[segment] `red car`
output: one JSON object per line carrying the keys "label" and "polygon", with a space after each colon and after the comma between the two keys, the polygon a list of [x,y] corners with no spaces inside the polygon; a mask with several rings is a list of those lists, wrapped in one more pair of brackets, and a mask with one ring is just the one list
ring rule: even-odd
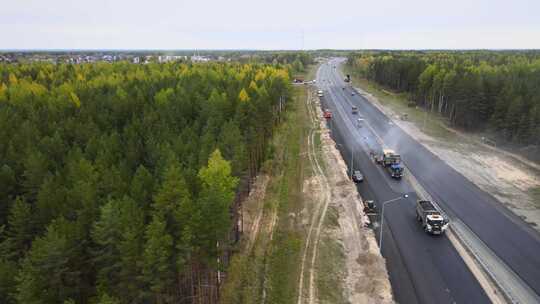
{"label": "red car", "polygon": [[332,118],[332,112],[328,109],[327,108],[324,112],[323,117],[324,115],[324,118],[328,119]]}

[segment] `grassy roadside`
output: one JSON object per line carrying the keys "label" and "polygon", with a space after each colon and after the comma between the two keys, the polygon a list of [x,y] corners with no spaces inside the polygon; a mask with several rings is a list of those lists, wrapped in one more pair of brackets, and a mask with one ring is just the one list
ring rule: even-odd
{"label": "grassy roadside", "polygon": [[267,303],[294,303],[297,296],[297,280],[299,276],[299,262],[305,235],[299,216],[303,208],[303,200],[302,189],[305,171],[305,167],[310,164],[307,158],[307,137],[309,133],[309,120],[303,104],[306,97],[306,88],[296,86],[295,91],[295,102],[290,107],[287,120],[283,127],[284,135],[274,148],[284,156],[282,165],[283,175],[279,183],[271,191],[277,193],[277,223],[274,229],[274,238],[270,247],[268,266]]}
{"label": "grassy roadside", "polygon": [[407,94],[402,94],[394,93],[375,83],[363,78],[356,77],[354,73],[350,70],[350,67],[345,65],[343,68],[344,72],[350,74],[352,77],[352,82],[353,86],[361,88],[365,91],[376,97],[383,106],[388,107],[396,113],[408,115],[408,121],[410,121],[420,128],[425,133],[430,136],[446,140],[457,141],[462,140],[454,133],[447,129],[447,119],[436,113],[430,113],[419,107],[408,107],[409,100]]}
{"label": "grassy roadside", "polygon": [[[266,193],[264,204],[264,212],[260,230],[251,252],[241,252],[233,256],[226,281],[222,289],[222,303],[290,303],[295,303],[297,294],[297,281],[299,273],[299,260],[305,236],[305,232],[298,216],[303,207],[302,187],[306,172],[310,172],[305,167],[310,165],[307,156],[307,136],[309,132],[309,121],[304,104],[307,90],[306,86],[294,86],[295,97],[289,106],[284,121],[275,133],[273,141],[274,151],[274,156],[265,166],[270,178]],[[273,231],[270,228],[277,214],[277,219]]]}
{"label": "grassy roadside", "polygon": [[334,206],[330,206],[324,224],[323,234],[321,238],[320,246],[316,264],[317,266],[317,284],[319,303],[343,304],[348,303],[345,296],[343,283],[346,275],[345,266],[346,268],[344,249],[342,243],[337,240],[333,231],[339,229],[338,219],[339,215],[338,211]]}

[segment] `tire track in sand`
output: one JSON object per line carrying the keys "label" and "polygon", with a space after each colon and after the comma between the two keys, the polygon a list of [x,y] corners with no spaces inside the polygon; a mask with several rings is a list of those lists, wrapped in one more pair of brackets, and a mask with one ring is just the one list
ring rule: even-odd
{"label": "tire track in sand", "polygon": [[[318,252],[318,246],[320,238],[320,233],[327,211],[331,196],[331,190],[327,179],[317,157],[314,141],[314,137],[318,128],[318,120],[315,111],[312,107],[312,90],[309,90],[306,105],[312,126],[308,138],[308,155],[314,174],[319,182],[323,187],[324,194],[322,199],[315,208],[306,240],[304,251],[301,262],[301,267],[298,291],[298,299],[297,304],[302,304],[304,299],[304,274],[306,266],[306,261],[308,257],[308,252],[311,252],[311,259],[308,266],[309,278],[309,291],[307,299],[309,304],[315,303],[315,263]],[[313,245],[310,247],[313,232],[315,232],[313,239]]]}

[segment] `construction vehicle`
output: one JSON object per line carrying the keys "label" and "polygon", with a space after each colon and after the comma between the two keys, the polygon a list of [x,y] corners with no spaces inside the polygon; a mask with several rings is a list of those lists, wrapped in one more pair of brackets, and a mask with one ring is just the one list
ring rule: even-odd
{"label": "construction vehicle", "polygon": [[399,154],[395,153],[395,151],[390,149],[383,149],[382,154],[375,156],[375,161],[380,164],[387,169],[391,176],[391,177],[399,179],[403,176],[404,167],[401,163],[401,158]]}
{"label": "construction vehicle", "polygon": [[399,163],[401,162],[401,158],[399,154],[395,153],[395,151],[390,149],[383,149],[383,164],[385,167],[390,165],[392,164]]}
{"label": "construction vehicle", "polygon": [[364,206],[363,210],[365,214],[370,215],[377,214],[375,202],[372,200],[363,200],[363,204]]}
{"label": "construction vehicle", "polygon": [[392,178],[401,179],[399,178],[403,177],[403,173],[404,169],[402,164],[400,163],[394,163],[386,167],[387,171],[389,172]]}
{"label": "construction vehicle", "polygon": [[426,232],[431,234],[438,235],[442,234],[447,229],[449,225],[449,221],[437,208],[435,203],[428,200],[418,200],[416,206],[416,217]]}
{"label": "construction vehicle", "polygon": [[323,112],[323,117],[327,119],[333,118],[332,117],[332,113],[329,109],[325,109],[324,114]]}
{"label": "construction vehicle", "polygon": [[352,180],[356,183],[363,182],[364,178],[363,174],[358,170],[357,170],[353,172],[352,176]]}

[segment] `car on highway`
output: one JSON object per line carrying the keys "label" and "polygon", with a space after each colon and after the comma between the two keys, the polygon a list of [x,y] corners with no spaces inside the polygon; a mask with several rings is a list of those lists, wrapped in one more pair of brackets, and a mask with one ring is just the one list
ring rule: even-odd
{"label": "car on highway", "polygon": [[352,109],[351,110],[352,114],[358,114],[358,107],[356,106],[352,106]]}
{"label": "car on highway", "polygon": [[351,96],[355,96],[355,93],[353,92],[351,92]]}
{"label": "car on highway", "polygon": [[323,112],[323,117],[327,119],[331,119],[332,117],[332,113],[329,109],[325,109],[324,114]]}
{"label": "car on highway", "polygon": [[363,182],[364,178],[362,174],[359,170],[355,170],[352,175],[352,180],[356,183]]}

